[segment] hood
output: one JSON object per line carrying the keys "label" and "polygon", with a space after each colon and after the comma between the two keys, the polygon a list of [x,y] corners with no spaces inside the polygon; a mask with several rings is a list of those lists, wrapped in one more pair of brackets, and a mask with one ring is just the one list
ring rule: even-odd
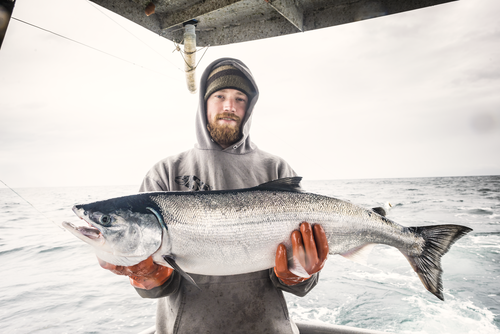
{"label": "hood", "polygon": [[[196,127],[197,143],[195,147],[202,150],[213,150],[222,151],[231,154],[245,154],[252,151],[257,147],[251,142],[249,134],[252,116],[254,107],[258,99],[259,93],[258,88],[250,71],[242,61],[232,58],[221,58],[211,63],[204,71],[200,80],[199,97],[199,105],[196,118]],[[214,68],[226,64],[230,64],[240,69],[242,73],[244,73],[253,85],[255,89],[255,94],[248,102],[248,107],[241,125],[243,135],[240,141],[225,149],[222,149],[220,145],[213,141],[207,129],[207,119],[206,104],[204,98],[206,90],[206,85],[208,76]]]}

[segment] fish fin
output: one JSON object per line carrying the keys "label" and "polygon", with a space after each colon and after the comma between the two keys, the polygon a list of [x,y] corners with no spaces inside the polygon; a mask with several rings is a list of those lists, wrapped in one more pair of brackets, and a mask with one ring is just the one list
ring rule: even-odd
{"label": "fish fin", "polygon": [[310,276],[297,258],[293,256],[292,259],[289,260],[289,271],[295,275],[300,277],[307,278],[311,277],[311,274]]}
{"label": "fish fin", "polygon": [[437,225],[433,226],[429,226],[413,227],[407,228],[420,236],[426,241],[423,246],[423,250],[419,256],[411,256],[401,249],[400,250],[407,259],[426,289],[441,300],[444,300],[442,282],[442,278],[441,257],[446,254],[452,245],[459,239],[473,230],[467,227],[458,225]]}
{"label": "fish fin", "polygon": [[368,243],[363,245],[353,248],[346,252],[341,254],[340,255],[354,262],[359,263],[363,265],[366,265],[368,256],[372,250],[375,245],[374,243]]}
{"label": "fish fin", "polygon": [[302,192],[300,184],[302,177],[297,176],[295,177],[290,177],[277,179],[272,181],[261,184],[255,187],[251,188],[251,190],[283,191],[296,192]]}
{"label": "fish fin", "polygon": [[192,277],[179,267],[173,258],[169,256],[163,256],[164,260],[176,271],[184,278],[190,283],[195,286],[198,290],[202,290],[201,289],[197,284]]}
{"label": "fish fin", "polygon": [[386,210],[382,207],[374,207],[376,208],[372,208],[372,212],[373,211],[378,214],[385,217],[387,215]]}

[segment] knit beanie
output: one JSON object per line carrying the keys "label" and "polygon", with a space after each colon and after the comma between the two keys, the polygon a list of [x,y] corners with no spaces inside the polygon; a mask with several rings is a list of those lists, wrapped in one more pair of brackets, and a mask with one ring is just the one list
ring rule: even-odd
{"label": "knit beanie", "polygon": [[255,90],[252,84],[248,79],[239,69],[232,65],[222,65],[212,70],[208,77],[206,87],[206,92],[204,97],[205,101],[215,92],[227,88],[236,89],[246,94],[249,99],[253,97]]}

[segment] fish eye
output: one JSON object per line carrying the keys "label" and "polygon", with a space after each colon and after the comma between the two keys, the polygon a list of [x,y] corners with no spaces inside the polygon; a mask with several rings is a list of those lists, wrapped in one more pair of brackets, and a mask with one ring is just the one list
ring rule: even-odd
{"label": "fish eye", "polygon": [[111,218],[109,215],[102,215],[100,218],[100,223],[104,225],[106,225],[110,224],[112,219]]}

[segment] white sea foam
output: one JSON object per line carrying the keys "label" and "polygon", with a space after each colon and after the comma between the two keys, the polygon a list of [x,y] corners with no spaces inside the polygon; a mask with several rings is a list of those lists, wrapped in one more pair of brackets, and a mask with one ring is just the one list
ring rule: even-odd
{"label": "white sea foam", "polygon": [[309,305],[307,306],[299,304],[295,304],[293,305],[289,305],[289,313],[290,317],[296,321],[309,322],[315,322],[320,324],[324,323],[329,324],[334,324],[338,322],[338,315],[340,311],[341,307],[334,308],[320,307],[316,307],[313,305]]}
{"label": "white sea foam", "polygon": [[445,294],[446,302],[439,303],[415,296],[403,298],[411,305],[416,307],[418,314],[415,315],[414,321],[401,330],[402,333],[429,333],[452,334],[460,333],[475,334],[479,333],[484,334],[500,334],[500,329],[494,325],[495,314],[491,311],[484,307],[479,307],[469,300],[458,300],[449,294]]}

